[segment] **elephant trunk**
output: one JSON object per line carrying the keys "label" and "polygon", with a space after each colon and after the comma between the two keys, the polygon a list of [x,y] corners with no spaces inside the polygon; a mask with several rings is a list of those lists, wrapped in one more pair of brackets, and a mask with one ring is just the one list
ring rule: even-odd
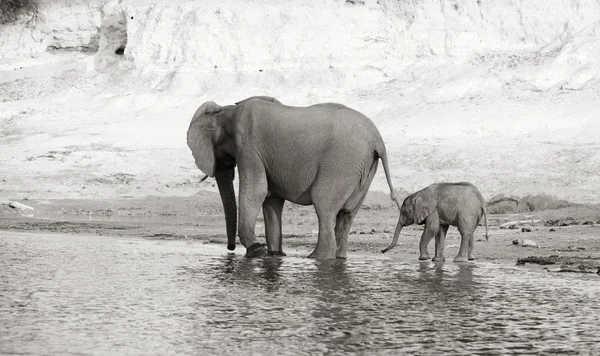
{"label": "elephant trunk", "polygon": [[215,176],[219,190],[224,210],[226,223],[226,230],[228,243],[227,248],[233,251],[236,246],[237,211],[236,198],[233,185],[234,173],[234,167],[228,168],[217,168],[215,172]]}
{"label": "elephant trunk", "polygon": [[405,219],[403,219],[403,217],[402,212],[395,230],[394,236],[392,241],[388,247],[382,250],[382,254],[390,250],[395,247],[401,231],[405,223]]}

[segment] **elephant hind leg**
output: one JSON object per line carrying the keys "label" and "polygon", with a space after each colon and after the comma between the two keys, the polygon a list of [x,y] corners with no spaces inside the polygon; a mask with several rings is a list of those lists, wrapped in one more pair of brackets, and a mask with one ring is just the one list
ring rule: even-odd
{"label": "elephant hind leg", "polygon": [[336,218],[334,210],[315,206],[319,223],[319,228],[317,244],[314,250],[308,257],[318,259],[331,259],[335,258],[336,245],[335,234],[335,220]]}
{"label": "elephant hind leg", "polygon": [[458,255],[454,258],[454,262],[466,262],[470,260],[474,260],[472,255],[474,235],[474,231],[475,223],[470,223],[462,221],[458,224],[458,229],[461,235],[461,242]]}
{"label": "elephant hind leg", "polygon": [[366,196],[373,179],[376,173],[378,165],[378,160],[374,160],[371,166],[368,174],[365,181],[361,185],[358,181],[355,189],[345,202],[343,206],[343,210],[352,213],[356,215]]}
{"label": "elephant hind leg", "polygon": [[467,262],[470,260],[469,253],[469,247],[470,243],[469,240],[472,239],[472,234],[468,234],[468,233],[465,234],[461,233],[461,243],[460,245],[459,252],[455,258],[454,257],[454,262]]}
{"label": "elephant hind leg", "polygon": [[[338,250],[337,245],[336,223],[338,222],[338,216],[340,213],[343,215],[348,213],[341,212],[344,208],[345,203],[353,193],[347,187],[352,186],[352,182],[348,182],[332,180],[325,180],[314,185],[311,194],[312,199],[317,215],[319,223],[319,234],[316,248],[308,257],[319,259],[334,259]],[[351,218],[350,221],[344,221],[343,224],[350,226]],[[342,225],[337,229],[342,232]],[[341,218],[344,220],[348,218]]]}
{"label": "elephant hind leg", "polygon": [[474,238],[474,232],[472,232],[470,237],[468,241],[468,260],[470,261],[474,261],[475,259],[473,256]]}
{"label": "elephant hind leg", "polygon": [[263,212],[265,224],[265,230],[268,252],[269,255],[286,256],[282,249],[282,212],[285,200],[276,196],[268,196],[263,203]]}
{"label": "elephant hind leg", "polygon": [[348,237],[354,218],[358,210],[358,208],[353,211],[341,210],[337,215],[336,219],[335,234],[337,246],[336,254],[336,258],[346,259]]}
{"label": "elephant hind leg", "polygon": [[440,225],[438,232],[436,235],[435,246],[435,255],[432,261],[439,262],[445,261],[444,251],[446,234],[449,228],[449,225]]}
{"label": "elephant hind leg", "polygon": [[337,245],[336,258],[346,258],[347,249],[347,245],[349,234],[353,221],[359,210],[368,192],[371,183],[377,170],[378,161],[376,159],[372,165],[367,177],[363,185],[358,185],[357,187],[344,204],[343,208],[337,213],[336,222],[335,233]]}

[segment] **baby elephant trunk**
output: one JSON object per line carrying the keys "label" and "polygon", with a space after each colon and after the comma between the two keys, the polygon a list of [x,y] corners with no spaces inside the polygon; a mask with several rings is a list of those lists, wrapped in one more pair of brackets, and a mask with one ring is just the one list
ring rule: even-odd
{"label": "baby elephant trunk", "polygon": [[401,231],[404,225],[404,222],[401,216],[395,230],[394,236],[392,241],[390,245],[386,248],[382,250],[382,253],[384,253],[390,250],[395,247]]}

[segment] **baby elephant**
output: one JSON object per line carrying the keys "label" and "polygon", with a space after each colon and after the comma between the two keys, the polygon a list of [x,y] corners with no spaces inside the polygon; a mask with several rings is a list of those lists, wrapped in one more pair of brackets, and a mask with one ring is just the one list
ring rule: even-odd
{"label": "baby elephant", "polygon": [[408,196],[403,202],[398,223],[395,232],[392,243],[381,252],[385,253],[396,245],[400,233],[403,227],[413,224],[424,224],[425,226],[420,242],[420,255],[419,260],[426,260],[430,258],[427,247],[432,237],[436,237],[434,261],[444,261],[444,242],[449,225],[457,226],[461,236],[461,243],[458,255],[454,258],[454,262],[465,262],[469,260],[474,260],[472,253],[474,241],[473,235],[480,221],[482,214],[485,220],[486,234],[486,240],[488,239],[486,206],[484,198],[475,186],[466,182],[458,183],[436,183]]}

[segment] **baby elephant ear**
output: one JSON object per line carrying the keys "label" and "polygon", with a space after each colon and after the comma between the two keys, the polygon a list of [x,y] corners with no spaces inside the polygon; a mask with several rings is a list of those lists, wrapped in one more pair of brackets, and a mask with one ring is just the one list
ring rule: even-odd
{"label": "baby elephant ear", "polygon": [[413,219],[415,224],[419,224],[423,222],[426,218],[434,212],[435,206],[430,202],[419,197],[416,197],[415,202],[414,218]]}
{"label": "baby elephant ear", "polygon": [[220,111],[222,107],[211,101],[201,105],[194,115],[187,132],[187,142],[188,146],[191,150],[197,166],[203,173],[210,177],[214,177],[215,161],[212,139],[216,129],[215,118],[209,115]]}

